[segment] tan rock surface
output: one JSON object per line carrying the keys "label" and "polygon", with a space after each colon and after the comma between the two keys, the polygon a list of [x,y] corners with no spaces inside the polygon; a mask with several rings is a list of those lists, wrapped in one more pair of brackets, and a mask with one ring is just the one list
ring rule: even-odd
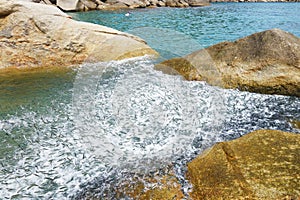
{"label": "tan rock surface", "polygon": [[188,168],[187,177],[193,185],[193,190],[190,194],[192,199],[266,199],[270,200],[274,199],[296,199],[300,198],[300,135],[286,132],[271,130],[259,130],[248,134],[238,139],[228,142],[219,143],[214,146],[188,164]]}
{"label": "tan rock surface", "polygon": [[104,193],[102,197],[97,197],[97,194],[93,196],[93,190],[87,191],[77,198],[80,199],[91,199],[96,200],[105,198],[106,199],[124,199],[147,200],[151,199],[154,200],[180,200],[185,198],[182,192],[180,183],[173,173],[172,173],[168,167],[162,170],[169,171],[162,174],[158,173],[144,174],[131,174],[125,179],[115,185],[111,185],[111,188],[108,188]]}
{"label": "tan rock surface", "polygon": [[[116,185],[112,185],[106,196],[110,199],[124,199],[129,198],[142,200],[146,199],[161,200],[177,200],[181,199],[202,200],[235,200],[239,199],[260,200],[296,200],[300,199],[300,134],[286,132],[275,130],[258,130],[231,141],[218,143],[187,164],[187,170],[186,177],[192,187],[188,197],[183,194],[183,188],[174,174],[172,165],[167,167],[158,172],[147,174],[134,174]],[[87,191],[86,195],[80,196],[81,198],[94,199],[100,198],[93,198],[93,191]]]}
{"label": "tan rock surface", "polygon": [[300,120],[292,120],[290,121],[293,127],[299,129],[300,129]]}
{"label": "tan rock surface", "polygon": [[57,1],[56,5],[62,9],[66,11],[71,11],[78,10],[80,9],[79,2],[81,1],[77,0],[57,0],[56,3]]}
{"label": "tan rock surface", "polygon": [[209,6],[209,0],[56,0],[58,1],[50,0],[22,0],[25,1],[31,1],[39,3],[39,2],[50,5],[56,5],[65,11],[77,11],[100,10],[108,10],[131,9],[138,8],[153,7],[162,7],[166,6],[173,7],[204,6]]}
{"label": "tan rock surface", "polygon": [[128,34],[103,26],[87,23],[74,21],[69,16],[53,6],[39,4],[27,2],[19,2],[4,0],[0,0],[0,46],[1,50],[0,59],[0,68],[15,67],[65,66],[79,64],[85,61],[91,62],[115,60],[146,55],[156,55],[157,53],[153,50],[142,40],[135,36]]}
{"label": "tan rock surface", "polygon": [[[210,84],[226,88],[235,88],[252,92],[272,94],[278,94],[300,96],[300,38],[289,33],[278,29],[273,29],[262,32],[256,33],[233,42],[223,42],[201,50],[197,51],[182,58],[180,62],[168,61],[161,63],[160,68],[162,70],[162,65],[176,69],[188,80],[201,80],[206,81]],[[184,66],[180,64],[185,63]]]}
{"label": "tan rock surface", "polygon": [[124,189],[126,196],[128,196],[134,199],[145,200],[150,200],[148,199],[157,200],[180,200],[184,198],[184,196],[181,190],[181,186],[178,182],[177,178],[173,175],[168,174],[170,175],[165,175],[161,177],[149,178],[145,178],[148,180],[145,180],[148,184],[155,185],[154,187],[150,188],[145,185],[145,183],[141,182],[137,182],[133,185],[129,185]]}
{"label": "tan rock surface", "polygon": [[106,10],[129,9],[139,8],[152,7],[162,7],[166,6],[173,7],[187,7],[189,6],[194,7],[205,6],[209,6],[211,2],[296,2],[300,0],[56,0],[22,0],[24,1],[28,1],[46,4],[51,5],[56,5],[65,11],[78,11],[101,10]]}

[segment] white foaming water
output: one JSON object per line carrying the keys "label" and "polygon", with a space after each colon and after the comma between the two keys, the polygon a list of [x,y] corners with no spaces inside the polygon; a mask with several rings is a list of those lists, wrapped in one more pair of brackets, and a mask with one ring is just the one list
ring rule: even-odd
{"label": "white foaming water", "polygon": [[60,199],[81,198],[79,193],[88,190],[100,198],[105,190],[118,181],[129,177],[123,176],[122,171],[133,173],[149,172],[177,162],[187,162],[195,156],[194,152],[199,152],[219,141],[235,138],[255,129],[268,128],[297,132],[286,122],[287,118],[299,118],[300,98],[271,95],[255,94],[233,90],[224,90],[209,86],[202,82],[188,82],[183,80],[178,76],[170,76],[154,70],[151,59],[142,58],[123,61],[82,65],[77,74],[73,90],[73,101],[69,103],[56,105],[54,101],[44,114],[33,112],[25,108],[22,115],[11,116],[4,120],[0,120],[1,131],[5,133],[9,139],[14,139],[15,134],[23,136],[23,144],[19,143],[20,139],[16,140],[17,145],[13,154],[0,159],[0,197],[4,199]]}
{"label": "white foaming water", "polygon": [[219,93],[214,88],[206,87],[204,83],[191,83],[183,81],[180,76],[170,76],[154,70],[150,59],[140,58],[126,61],[92,64],[83,65],[79,71],[74,86],[73,102],[71,104],[61,105],[56,109],[54,104],[49,106],[49,114],[39,114],[24,110],[24,114],[20,116],[13,116],[9,119],[0,121],[0,127],[10,135],[14,129],[25,136],[26,146],[17,148],[11,160],[1,159],[2,166],[0,177],[1,183],[0,196],[4,198],[26,199],[39,198],[47,199],[56,198],[63,199],[71,196],[81,190],[80,184],[90,181],[99,176],[109,176],[112,167],[134,172],[147,172],[158,168],[165,164],[169,164],[185,151],[195,148],[192,145],[194,139],[200,134],[202,127],[211,130],[201,135],[205,147],[219,140],[215,128],[221,121],[217,116],[218,109],[214,108],[214,99]]}
{"label": "white foaming water", "polygon": [[170,76],[154,70],[154,66],[149,59],[143,58],[123,61],[83,65],[78,72],[74,85],[73,106],[74,121],[77,129],[82,136],[87,148],[92,150],[95,155],[104,163],[114,166],[127,166],[138,171],[155,169],[163,164],[170,164],[174,158],[191,147],[192,142],[202,128],[206,127],[212,131],[206,135],[215,135],[214,131],[221,126],[224,112],[222,91],[207,87],[203,90],[205,83],[195,83],[185,81],[179,76]]}
{"label": "white foaming water", "polygon": [[[10,134],[12,130],[17,128],[24,136],[27,132],[31,132],[31,137],[23,138],[28,142],[26,146],[18,148],[12,158],[8,162],[5,158],[1,160],[2,167],[0,175],[1,186],[0,193],[1,198],[8,199],[51,199],[55,198],[64,199],[71,193],[79,189],[79,185],[81,181],[85,180],[93,173],[92,170],[95,166],[93,158],[83,152],[80,147],[80,142],[72,132],[72,126],[65,114],[59,115],[53,112],[49,115],[40,116],[33,112],[29,112],[19,117],[12,117],[11,119],[0,122],[2,128],[6,126],[11,128],[5,130]],[[84,173],[87,169],[90,172],[86,175]],[[97,169],[102,166],[97,164]],[[90,162],[90,166],[86,165]]]}

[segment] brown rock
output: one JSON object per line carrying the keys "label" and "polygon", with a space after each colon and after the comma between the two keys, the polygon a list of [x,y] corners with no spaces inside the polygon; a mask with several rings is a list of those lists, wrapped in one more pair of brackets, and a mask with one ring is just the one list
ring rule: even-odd
{"label": "brown rock", "polygon": [[[185,63],[190,62],[191,66],[190,69],[192,74],[188,80],[196,80],[193,78],[198,76],[197,80],[205,80],[210,84],[226,88],[236,88],[243,90],[260,93],[289,95],[300,96],[300,38],[289,33],[278,29],[273,29],[251,35],[233,42],[223,42],[212,46],[208,48],[197,51],[184,57]],[[177,69],[181,66],[176,66],[175,62],[168,62],[174,64],[169,66]],[[189,72],[185,71],[183,75],[188,78]],[[197,76],[194,75],[196,70],[198,72]]]}
{"label": "brown rock", "polygon": [[95,10],[96,9],[98,5],[94,2],[89,0],[80,0],[81,3],[85,5],[88,9],[93,10]]}
{"label": "brown rock", "polygon": [[158,0],[151,0],[150,2],[150,6],[157,6],[158,2]]}
{"label": "brown rock", "polygon": [[[181,190],[181,186],[177,179],[171,171],[169,167],[165,167],[167,168],[150,174],[144,174],[144,175],[136,173],[132,174],[125,174],[126,178],[115,184],[111,184],[109,188],[106,189],[103,195],[107,199],[125,199],[148,200],[150,199],[155,200],[180,200],[184,198],[184,196]],[[83,192],[78,199],[92,199],[94,200],[103,199],[103,197],[97,197],[97,194],[93,196],[94,192],[93,189]]]}
{"label": "brown rock", "polygon": [[114,4],[111,4],[108,8],[108,10],[117,10],[130,8],[124,3],[122,2],[118,2]]}
{"label": "brown rock", "polygon": [[188,168],[187,177],[193,185],[193,190],[190,194],[192,199],[271,199],[295,199],[300,198],[300,135],[286,132],[271,130],[255,131],[233,141],[219,143],[214,146],[188,164]]}
{"label": "brown rock", "polygon": [[[173,175],[165,175],[161,177],[147,178],[146,178],[142,181],[137,181],[134,185],[130,184],[129,184],[125,186],[124,191],[125,195],[130,197],[134,199],[143,200],[150,200],[148,199],[157,200],[179,200],[183,199],[184,196],[181,190],[181,186],[178,182],[177,178]],[[150,188],[145,185],[149,184],[153,187]],[[123,196],[124,194],[119,197],[125,197]]]}
{"label": "brown rock", "polygon": [[165,62],[160,63],[155,66],[155,69],[171,75],[182,75],[185,79],[190,80],[197,80],[201,79],[197,70],[189,61],[183,58],[174,58],[174,59],[163,61]]}
{"label": "brown rock", "polygon": [[80,1],[81,0],[57,0],[57,1],[56,5],[60,8],[65,11],[74,11],[81,10],[79,5]]}
{"label": "brown rock", "polygon": [[166,0],[166,6],[171,7],[176,7],[177,4],[176,1],[172,0]]}
{"label": "brown rock", "polygon": [[300,121],[298,120],[291,120],[290,122],[294,128],[300,129]]}
{"label": "brown rock", "polygon": [[186,1],[182,0],[179,1],[182,7],[188,7],[189,5]]}
{"label": "brown rock", "polygon": [[166,6],[166,5],[165,1],[158,1],[157,5],[158,7],[162,7]]}
{"label": "brown rock", "polygon": [[67,66],[79,64],[85,61],[92,62],[115,60],[150,54],[152,55],[157,53],[144,43],[144,41],[137,37],[106,27],[88,23],[74,21],[67,15],[54,6],[25,2],[1,1],[0,6],[0,43],[1,52],[0,57],[0,68],[15,67]]}
{"label": "brown rock", "polygon": [[118,2],[120,2],[128,6],[128,7],[132,6],[137,5],[136,1],[134,0],[118,0]]}
{"label": "brown rock", "polygon": [[208,0],[187,0],[187,2],[189,5],[189,6],[193,7],[197,7],[206,6],[210,5]]}

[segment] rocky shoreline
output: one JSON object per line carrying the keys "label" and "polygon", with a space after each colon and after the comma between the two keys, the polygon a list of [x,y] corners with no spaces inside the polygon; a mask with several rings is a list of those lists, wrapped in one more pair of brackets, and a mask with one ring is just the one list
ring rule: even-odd
{"label": "rocky shoreline", "polygon": [[208,6],[212,3],[219,2],[300,2],[300,0],[31,0],[34,2],[57,6],[61,9],[65,11],[78,11],[101,10],[111,10],[126,9],[145,8],[150,7],[148,8],[163,7],[176,7],[180,8],[185,7],[195,7]]}
{"label": "rocky shoreline", "polygon": [[[149,54],[158,55],[143,40],[135,36],[106,27],[72,20],[68,15],[53,6],[44,5],[23,1],[18,2],[12,1],[0,0],[0,68],[37,67],[63,67],[79,64],[86,61],[93,62],[127,58]],[[300,199],[300,135],[296,134],[273,130],[258,130],[232,141],[218,143],[188,164],[186,177],[194,187],[189,193],[191,199]],[[162,63],[160,67],[174,70],[189,80],[204,80],[211,84],[227,88],[236,88],[256,92],[300,96],[300,39],[290,33],[277,29],[273,29],[248,36],[234,42],[224,42],[193,53],[182,58],[173,59]],[[135,199],[183,199],[184,195],[180,183],[171,171],[160,177],[142,177],[159,186],[148,189],[142,183],[134,184],[130,181],[124,184],[119,197],[131,197]],[[78,0],[74,7],[59,5],[63,10],[78,10],[101,9],[99,5],[105,6],[109,2],[116,2],[108,5],[111,9],[115,4],[121,5],[114,8],[135,8],[134,6],[116,1],[90,1]],[[203,6],[206,1],[188,1],[178,0],[183,6]],[[146,1],[141,5],[137,4],[136,8],[149,6],[164,1]],[[174,1],[166,1],[161,6],[181,7]],[[44,3],[60,5],[61,1],[50,1],[43,0]],[[294,127],[299,128],[299,121],[294,121]],[[215,69],[211,69],[211,63],[215,64]],[[87,7],[88,2],[94,3]]]}
{"label": "rocky shoreline", "polygon": [[209,4],[208,0],[33,0],[34,2],[57,6],[64,11],[78,11],[101,10],[108,10],[131,9],[140,8],[153,7],[187,7],[192,6],[190,7],[208,6]]}

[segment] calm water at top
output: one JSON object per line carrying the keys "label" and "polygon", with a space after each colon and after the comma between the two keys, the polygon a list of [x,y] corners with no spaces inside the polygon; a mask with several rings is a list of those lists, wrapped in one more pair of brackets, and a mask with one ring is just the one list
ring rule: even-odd
{"label": "calm water at top", "polygon": [[[186,82],[178,76],[167,75],[153,69],[156,61],[143,57],[123,61],[89,64],[84,64],[77,69],[46,69],[34,71],[17,70],[12,73],[0,73],[0,199],[80,199],[88,192],[101,198],[112,199],[114,194],[111,190],[117,185],[130,178],[128,174],[153,171],[171,163],[178,169],[176,175],[180,180],[184,180],[184,165],[198,153],[217,142],[237,138],[251,131],[259,129],[274,129],[300,133],[298,129],[293,128],[289,121],[300,118],[300,99],[295,97],[257,94],[235,90],[227,90],[210,86],[203,82]],[[193,51],[226,40],[233,40],[264,29],[279,28],[300,36],[300,26],[299,21],[300,3],[219,3],[209,7],[176,9],[172,8],[164,8],[132,10],[129,17],[124,16],[127,11],[97,11],[82,13],[70,13],[74,18],[108,26],[138,35],[143,38],[166,58],[188,54]],[[188,188],[188,184],[182,186]]]}
{"label": "calm water at top", "polygon": [[[150,28],[166,29],[179,32],[192,39],[200,45],[206,47],[227,40],[234,40],[256,32],[274,28],[279,28],[292,33],[299,37],[300,35],[300,3],[214,3],[212,6],[195,8],[166,8],[144,9],[134,10],[130,11],[131,15],[128,17],[124,16],[127,11],[116,11],[112,12],[106,11],[96,11],[81,13],[70,13],[75,19],[108,26],[116,29],[122,31],[133,33],[145,39],[151,38],[150,45],[159,49],[159,43],[170,42],[174,42],[179,45],[181,37],[175,38],[170,38],[162,32],[155,29],[144,29],[148,31],[138,30],[142,28]],[[192,51],[196,48],[190,47]]]}

